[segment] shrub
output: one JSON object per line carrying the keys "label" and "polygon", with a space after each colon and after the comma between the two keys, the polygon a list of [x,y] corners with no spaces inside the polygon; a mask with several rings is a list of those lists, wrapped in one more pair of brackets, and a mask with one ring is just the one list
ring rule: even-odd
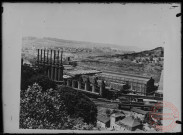
{"label": "shrub", "polygon": [[125,82],[127,83],[123,86],[123,90],[129,90],[130,88],[129,82]]}
{"label": "shrub", "polygon": [[51,88],[55,89],[56,87],[56,85],[54,81],[50,80],[47,76],[43,75],[43,73],[45,69],[44,69],[41,67],[37,69],[33,69],[33,68],[26,65],[22,65],[21,74],[21,90],[24,90],[28,88],[28,86],[35,84],[33,83],[37,83],[43,88],[41,89],[46,90],[50,88]]}
{"label": "shrub", "polygon": [[62,129],[64,124],[64,123],[68,121],[68,116],[66,112],[65,106],[62,100],[58,94],[51,89],[47,90],[48,91],[43,92],[41,87],[39,85],[35,84],[34,85],[30,87],[26,90],[25,91],[21,91],[21,96],[20,107],[21,105],[20,114],[20,128],[31,128],[36,129],[34,128],[53,129]]}
{"label": "shrub", "polygon": [[71,129],[75,130],[92,130],[94,126],[91,124],[84,123],[82,118],[77,118],[79,119],[74,119],[73,121],[75,126]]}
{"label": "shrub", "polygon": [[97,108],[95,104],[85,95],[80,92],[76,92],[78,91],[71,89],[73,88],[62,87],[61,89],[60,87],[61,94],[64,98],[64,103],[67,107],[67,113],[73,117],[80,117],[84,119],[84,122],[88,123],[86,124],[90,124],[90,123],[95,125],[97,120]]}
{"label": "shrub", "polygon": [[21,70],[21,90],[23,90],[27,89],[27,88],[29,84],[29,79],[34,75],[36,75],[36,71],[32,68],[26,65],[22,65]]}
{"label": "shrub", "polygon": [[29,81],[29,85],[31,85],[35,83],[37,83],[41,86],[43,90],[46,90],[51,88],[55,89],[56,87],[56,83],[48,78],[47,76],[41,75],[34,75],[36,76],[32,76]]}
{"label": "shrub", "polygon": [[111,110],[110,109],[106,109],[106,115],[109,116],[110,116],[111,112]]}
{"label": "shrub", "polygon": [[[34,84],[27,89],[28,90],[22,91],[21,91],[20,112],[20,123],[19,127],[25,129],[29,128],[30,129],[77,129],[90,130],[94,127],[90,123],[89,125],[83,122],[83,118],[79,117],[73,117],[71,118],[68,113],[68,107],[69,106],[65,105],[66,100],[64,98],[65,95],[61,95],[64,93],[59,93],[53,89],[43,90],[38,84]],[[86,114],[86,111],[80,110],[79,112],[75,110],[75,113],[81,113]],[[83,99],[82,96],[80,96],[80,99]],[[77,105],[82,106],[82,103]],[[83,109],[85,109],[85,106],[83,106]],[[91,114],[92,116],[92,113],[88,113]],[[81,106],[80,109],[82,108]]]}
{"label": "shrub", "polygon": [[151,77],[149,81],[147,83],[147,89],[146,87],[147,93],[148,95],[152,95],[153,93],[153,92],[158,88],[154,86],[154,84],[155,80]]}

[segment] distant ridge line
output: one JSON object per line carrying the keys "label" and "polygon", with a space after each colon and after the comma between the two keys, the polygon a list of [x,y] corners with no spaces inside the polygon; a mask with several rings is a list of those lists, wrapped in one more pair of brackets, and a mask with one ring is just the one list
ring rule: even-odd
{"label": "distant ridge line", "polygon": [[139,51],[143,50],[135,46],[128,46],[116,44],[108,43],[98,43],[96,42],[84,41],[70,40],[57,38],[47,37],[24,37],[21,39],[26,40],[26,39],[29,40],[34,40],[36,42],[40,40],[50,41],[54,41],[54,42],[62,44],[66,43],[68,45],[70,44],[71,46],[75,45],[74,46],[77,47],[76,45],[79,45],[83,47],[85,46],[86,48],[97,47],[108,47],[117,49],[131,52],[132,51],[136,52]]}

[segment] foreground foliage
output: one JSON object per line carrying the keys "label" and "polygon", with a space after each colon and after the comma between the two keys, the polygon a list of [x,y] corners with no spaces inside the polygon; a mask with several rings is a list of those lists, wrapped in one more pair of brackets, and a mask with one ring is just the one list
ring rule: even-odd
{"label": "foreground foliage", "polygon": [[[88,121],[87,120],[88,124],[87,125],[86,120],[87,116],[89,120],[94,119],[95,121],[96,117],[95,119],[96,114],[91,109],[95,110],[94,106],[89,106],[93,103],[90,101],[86,99],[88,98],[83,95],[78,94],[79,98],[76,99],[76,97],[70,93],[70,95],[68,91],[65,95],[63,91],[59,93],[55,90],[51,89],[45,90],[41,89],[43,88],[37,84],[33,84],[32,86],[29,86],[27,90],[23,90],[21,91],[20,112],[20,128],[27,129],[27,128],[32,129],[69,129],[86,130],[90,130],[92,129],[94,125]],[[72,105],[73,101],[77,103],[72,108]],[[74,110],[72,113],[68,111],[72,110]],[[83,103],[86,102],[85,104]]]}
{"label": "foreground foliage", "polygon": [[97,121],[97,108],[95,104],[85,95],[82,93],[77,91],[70,88],[65,87],[61,87],[63,88],[60,88],[60,94],[63,96],[64,100],[63,100],[65,105],[67,106],[67,111],[69,114],[70,115],[74,117],[79,117],[83,118],[84,122],[88,123],[86,124],[91,124],[95,125]]}
{"label": "foreground foliage", "polygon": [[21,91],[21,102],[20,121],[20,128],[33,128],[33,129],[37,128],[52,129],[57,128],[62,129],[62,128],[64,124],[67,120],[68,119],[67,116],[68,116],[66,112],[65,106],[59,95],[57,93],[53,92],[53,89],[49,89],[46,91],[42,91],[42,89],[39,85],[35,84],[31,87],[30,87],[25,91]]}

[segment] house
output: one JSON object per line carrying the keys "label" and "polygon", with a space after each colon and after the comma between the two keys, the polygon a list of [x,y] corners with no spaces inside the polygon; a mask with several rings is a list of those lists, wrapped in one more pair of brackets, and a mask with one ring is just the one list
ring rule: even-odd
{"label": "house", "polygon": [[97,126],[103,128],[109,128],[110,126],[110,117],[108,117],[104,115],[98,115],[97,118]]}
{"label": "house", "polygon": [[101,128],[109,128],[115,126],[115,122],[120,120],[124,118],[125,118],[125,114],[120,112],[113,113],[110,117],[106,115],[107,114],[103,112],[107,109],[99,109],[97,119],[97,126]]}
{"label": "house", "polygon": [[[126,116],[125,118],[125,114],[120,112],[113,113],[109,118],[106,114],[105,116],[104,111],[106,110],[100,109],[99,113],[97,117],[97,126],[101,128],[99,129],[106,129],[121,130],[123,131],[127,130],[132,131],[139,130],[141,131],[143,127],[142,123],[138,120],[130,116]],[[145,111],[135,108],[133,109],[132,110],[132,111],[137,113],[141,115],[145,115],[146,113]]]}
{"label": "house", "polygon": [[127,117],[117,122],[116,121],[116,125],[117,125],[121,128],[122,127],[126,129],[131,131],[135,131],[137,129],[142,129],[143,126],[138,120],[134,119],[130,116]]}
{"label": "house", "polygon": [[116,126],[116,121],[117,123],[120,119],[121,120],[125,118],[125,114],[123,113],[115,113],[111,115],[110,118],[110,127],[116,129],[120,127],[117,125]]}
{"label": "house", "polygon": [[132,111],[132,115],[136,118],[139,118],[140,120],[144,120],[145,116],[148,112],[149,111],[146,111],[139,109],[135,107],[134,107],[130,110]]}

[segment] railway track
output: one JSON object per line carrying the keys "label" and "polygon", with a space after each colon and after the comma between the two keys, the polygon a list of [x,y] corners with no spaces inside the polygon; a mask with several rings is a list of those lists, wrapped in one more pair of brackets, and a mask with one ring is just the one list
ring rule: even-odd
{"label": "railway track", "polygon": [[123,108],[123,106],[130,107],[146,107],[150,108],[154,106],[154,104],[143,104],[145,103],[141,104],[133,103],[129,103],[119,102],[119,103],[107,101],[102,100],[98,99],[90,98],[90,100],[94,102],[97,106],[102,107],[111,108],[112,109],[116,108],[115,109],[122,106]]}

